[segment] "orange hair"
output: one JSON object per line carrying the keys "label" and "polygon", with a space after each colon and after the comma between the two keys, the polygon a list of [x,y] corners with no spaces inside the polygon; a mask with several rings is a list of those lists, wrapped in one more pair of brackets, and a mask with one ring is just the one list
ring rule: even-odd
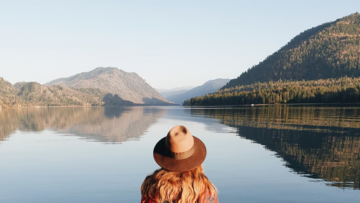
{"label": "orange hair", "polygon": [[215,198],[217,194],[217,191],[215,187],[204,174],[202,164],[196,168],[190,171],[182,172],[172,172],[162,168],[157,170],[152,174],[146,177],[141,187],[141,191],[142,199],[150,198],[156,202],[161,202],[167,201],[170,203],[176,202],[177,203],[195,203],[199,200],[205,198],[208,196]]}

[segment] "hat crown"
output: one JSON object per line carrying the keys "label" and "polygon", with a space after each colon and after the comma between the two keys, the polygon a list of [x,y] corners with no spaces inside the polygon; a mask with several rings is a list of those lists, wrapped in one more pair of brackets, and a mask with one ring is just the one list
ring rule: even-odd
{"label": "hat crown", "polygon": [[167,136],[159,140],[155,146],[153,152],[154,158],[158,165],[167,170],[171,171],[180,172],[189,171],[196,168],[204,162],[207,153],[205,144],[198,138],[192,135],[186,127],[182,126],[175,126],[168,132]]}
{"label": "hat crown", "polygon": [[192,135],[186,127],[182,126],[176,126],[171,129],[166,137],[166,147],[172,152],[178,153],[183,152],[185,152],[191,149],[194,145],[194,139]]}

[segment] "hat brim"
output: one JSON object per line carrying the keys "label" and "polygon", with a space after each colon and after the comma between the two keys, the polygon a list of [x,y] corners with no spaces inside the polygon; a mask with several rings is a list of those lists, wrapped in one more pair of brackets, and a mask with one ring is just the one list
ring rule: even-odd
{"label": "hat brim", "polygon": [[194,140],[194,144],[195,150],[194,154],[189,157],[185,159],[178,160],[172,157],[169,151],[166,146],[165,141],[166,137],[163,138],[155,145],[153,154],[156,162],[161,167],[170,171],[179,172],[189,171],[196,168],[204,162],[207,153],[205,145],[201,140],[194,136],[193,135]]}

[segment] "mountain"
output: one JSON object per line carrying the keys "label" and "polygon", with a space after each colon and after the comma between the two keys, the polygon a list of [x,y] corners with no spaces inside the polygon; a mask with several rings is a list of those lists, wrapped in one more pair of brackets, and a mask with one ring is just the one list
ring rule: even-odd
{"label": "mountain", "polygon": [[189,90],[195,87],[191,86],[184,86],[182,87],[177,87],[169,89],[160,89],[156,88],[156,89],[159,93],[170,92],[185,90]]}
{"label": "mountain", "polygon": [[185,92],[179,94],[173,95],[166,97],[166,99],[170,101],[178,104],[182,104],[185,100],[189,99],[192,97],[201,96],[206,94],[215,92],[218,90],[227,83],[230,79],[214,79],[216,80],[212,80],[208,81],[202,85],[191,89]]}
{"label": "mountain", "polygon": [[79,106],[88,105],[102,105],[103,96],[105,96],[106,92],[102,92],[99,97],[94,95],[95,94],[90,94],[78,91],[65,87],[57,85],[47,86],[40,85],[39,83],[33,82],[25,83],[17,95],[25,104],[28,103],[35,105],[39,105],[44,106],[46,105],[51,106],[76,105],[81,105]]}
{"label": "mountain", "polygon": [[176,91],[162,92],[160,93],[163,97],[167,99],[168,98],[172,96],[182,94],[190,90],[178,90]]}
{"label": "mountain", "polygon": [[[0,105],[7,106],[15,106],[19,105],[30,106],[36,105],[45,106],[73,106],[96,105],[100,105],[104,104],[103,98],[106,94],[106,92],[98,90],[92,90],[93,93],[85,93],[86,91],[91,92],[91,90],[82,90],[83,92],[70,89],[70,88],[54,85],[49,87],[41,85],[35,82],[23,83],[21,89],[19,89],[9,83],[2,78],[0,78]],[[96,94],[93,92],[98,92]]]}
{"label": "mountain", "polygon": [[128,73],[122,70],[115,68],[107,67],[109,68],[97,68],[89,72],[85,72],[66,78],[62,78],[54,80],[45,84],[46,86],[57,85],[65,86],[73,89],[86,88],[94,88],[102,90],[109,93],[118,95],[118,97],[125,101],[128,101],[136,104],[157,105],[166,104],[170,103],[164,98],[153,88],[143,79],[135,73]]}
{"label": "mountain", "polygon": [[230,81],[217,92],[202,97],[192,98],[183,103],[186,105],[228,105],[251,104],[297,103],[333,103],[335,102],[350,103],[360,102],[360,23],[360,14],[356,13],[349,16],[319,26],[305,31],[294,38],[282,48],[268,57],[257,65],[244,72],[237,78]]}
{"label": "mountain", "polygon": [[16,87],[2,78],[0,78],[0,103],[3,107],[10,106],[73,106],[106,105],[111,105],[116,102],[110,99],[104,99],[109,93],[99,89],[84,88],[74,89],[57,85],[48,86],[44,86],[38,83],[34,82],[26,82],[16,83]]}
{"label": "mountain", "polygon": [[85,88],[77,87],[71,88],[59,85],[45,86],[35,82],[20,82],[13,85],[2,78],[0,78],[0,106],[5,107],[10,106],[14,107],[29,106],[127,106],[150,105],[174,105],[171,103],[162,101],[155,98],[143,98],[144,104],[137,104],[119,97],[119,95],[110,93],[102,89],[96,88]]}
{"label": "mountain", "polygon": [[9,82],[5,80],[1,77],[0,78],[0,105],[7,105],[11,104],[17,100],[17,96],[16,95],[18,91],[18,89]]}
{"label": "mountain", "polygon": [[239,85],[249,85],[258,82],[265,82],[283,80],[311,80],[331,78],[338,78],[346,76],[351,77],[360,77],[360,14],[356,13],[349,16],[312,28],[301,33],[295,37],[281,49],[269,56],[263,61],[243,73],[237,78],[232,80],[221,89],[235,87]]}
{"label": "mountain", "polygon": [[195,87],[191,86],[185,86],[183,87],[178,87],[170,89],[155,89],[165,98],[170,97],[170,96],[184,93],[189,90]]}
{"label": "mountain", "polygon": [[28,82],[18,82],[14,84],[14,87],[18,89],[20,89]]}

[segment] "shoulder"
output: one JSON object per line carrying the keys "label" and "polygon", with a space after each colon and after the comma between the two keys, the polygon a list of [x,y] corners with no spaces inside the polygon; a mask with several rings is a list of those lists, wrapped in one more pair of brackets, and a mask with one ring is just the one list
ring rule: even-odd
{"label": "shoulder", "polygon": [[201,203],[218,203],[218,200],[217,195],[213,196],[210,196],[212,195],[208,193],[204,193],[201,198]]}

